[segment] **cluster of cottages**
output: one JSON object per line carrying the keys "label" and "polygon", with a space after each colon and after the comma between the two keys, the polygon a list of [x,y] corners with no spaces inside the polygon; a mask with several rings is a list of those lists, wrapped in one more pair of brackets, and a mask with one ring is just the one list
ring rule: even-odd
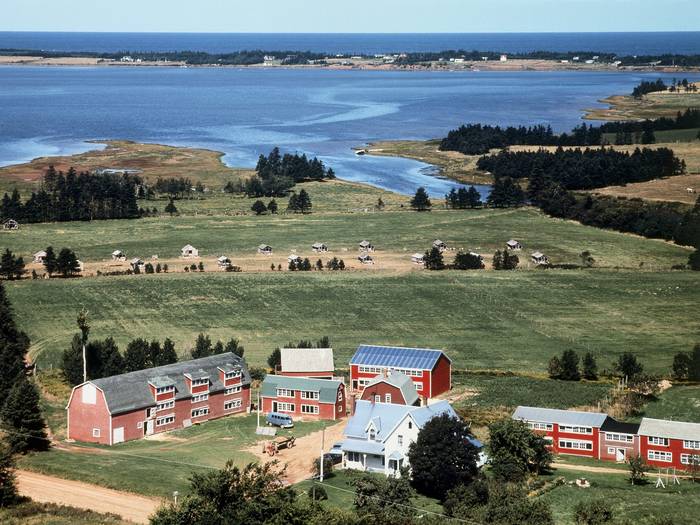
{"label": "cluster of cottages", "polygon": [[[549,261],[548,257],[540,251],[536,251],[531,254],[531,262],[536,265],[548,265]],[[512,239],[505,243],[507,251],[521,251],[523,247],[519,241]],[[442,254],[449,249],[445,242],[439,239],[437,239],[433,242],[432,247],[438,249]],[[412,262],[419,265],[425,265],[425,254],[419,253],[414,253],[411,257]],[[469,254],[481,260],[483,260],[482,254],[470,251]]]}
{"label": "cluster of cottages", "polygon": [[[360,345],[351,359],[348,381],[336,375],[332,348],[282,348],[280,364],[273,374],[268,374],[261,383],[259,409],[266,413],[281,413],[298,420],[319,419],[336,421],[348,419],[341,444],[343,467],[392,474],[405,465],[409,447],[428,420],[442,414],[458,417],[449,402],[438,398],[451,390],[451,360],[443,351],[434,349]],[[251,411],[251,379],[245,360],[231,353],[224,354],[88,381],[73,388],[67,408],[67,435],[69,439],[111,445],[161,432],[188,427],[211,419]],[[552,452],[622,462],[634,455],[641,455],[651,466],[685,468],[694,461],[700,461],[700,424],[667,421],[645,418],[638,424],[618,422],[605,414],[519,406],[512,417],[525,422],[535,432],[542,434]],[[482,443],[472,440],[475,447],[482,450]],[[480,465],[486,461],[485,455],[480,452]]]}

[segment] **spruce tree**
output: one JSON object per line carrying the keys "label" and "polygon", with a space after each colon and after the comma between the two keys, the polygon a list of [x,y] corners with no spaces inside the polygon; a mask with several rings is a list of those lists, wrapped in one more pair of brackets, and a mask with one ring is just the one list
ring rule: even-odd
{"label": "spruce tree", "polygon": [[578,367],[579,363],[579,357],[574,350],[569,349],[562,352],[561,363],[562,372],[560,378],[569,381],[576,381],[580,380],[580,375]]}
{"label": "spruce tree", "polygon": [[583,375],[584,379],[591,380],[597,380],[598,377],[597,372],[598,370],[597,363],[593,355],[589,352],[584,355],[582,364],[583,370]]}
{"label": "spruce tree", "polygon": [[424,264],[426,269],[431,270],[441,270],[445,269],[445,266],[443,256],[439,249],[434,247],[429,251],[425,252],[424,259]]}
{"label": "spruce tree", "polygon": [[82,340],[80,334],[75,334],[71,342],[71,346],[64,351],[62,357],[62,365],[63,375],[71,386],[74,386],[83,383],[82,346]]}
{"label": "spruce tree", "polygon": [[110,337],[102,343],[102,351],[101,360],[102,362],[101,377],[109,377],[124,373],[124,361],[114,340]]}
{"label": "spruce tree", "polygon": [[129,343],[124,354],[124,368],[125,372],[131,372],[145,369],[149,367],[149,345],[147,341],[141,338],[137,338]]}
{"label": "spruce tree", "polygon": [[494,254],[492,262],[492,266],[494,270],[502,270],[503,268],[503,256],[500,250],[496,250]]}
{"label": "spruce tree", "polygon": [[57,271],[57,259],[56,255],[52,246],[49,246],[45,249],[46,255],[44,258],[44,262],[43,262],[45,269],[49,276],[50,276]]}
{"label": "spruce tree", "polygon": [[216,343],[213,347],[212,351],[212,355],[219,355],[223,353],[225,351],[223,342],[219,340]]}
{"label": "spruce tree", "polygon": [[13,279],[15,274],[15,258],[12,252],[7,248],[0,258],[0,275],[6,279],[9,280]]}
{"label": "spruce tree", "polygon": [[38,389],[25,375],[20,375],[16,380],[0,412],[0,419],[2,423],[2,429],[7,433],[7,440],[13,453],[25,453],[31,451],[40,451],[49,449],[49,443],[46,432],[46,425],[40,410]]}
{"label": "spruce tree", "polygon": [[164,211],[172,216],[177,215],[178,211],[177,207],[176,207],[172,198],[171,197],[167,205],[165,206]]}
{"label": "spruce tree", "polygon": [[311,199],[308,193],[305,189],[302,189],[299,194],[298,201],[298,205],[300,213],[307,213],[311,211],[312,205]]}
{"label": "spruce tree", "polygon": [[430,210],[432,205],[427,192],[424,187],[419,187],[410,202],[410,207],[417,211],[426,211]]}
{"label": "spruce tree", "polygon": [[25,333],[17,329],[10,303],[6,295],[4,285],[0,281],[0,400],[6,399],[10,389],[17,377],[24,374],[25,366],[25,358],[29,345],[29,340]]}
{"label": "spruce tree", "polygon": [[11,448],[4,439],[0,441],[0,508],[7,507],[13,505],[19,500],[19,496],[16,484],[16,478],[14,470],[15,466],[13,454]]}
{"label": "spruce tree", "polygon": [[173,341],[169,338],[166,338],[163,343],[158,366],[160,366],[175,363],[178,361],[177,355]]}
{"label": "spruce tree", "polygon": [[225,352],[229,352],[233,353],[239,357],[243,357],[245,349],[244,349],[243,345],[240,344],[239,340],[235,338],[231,338],[227,344],[226,343]]}
{"label": "spruce tree", "polygon": [[200,333],[197,338],[195,345],[191,352],[192,359],[196,359],[206,357],[212,355],[212,345],[210,337]]}

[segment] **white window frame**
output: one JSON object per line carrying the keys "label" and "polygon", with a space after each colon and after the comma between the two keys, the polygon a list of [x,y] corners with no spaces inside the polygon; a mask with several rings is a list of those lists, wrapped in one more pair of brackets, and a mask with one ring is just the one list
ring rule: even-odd
{"label": "white window frame", "polygon": [[566,438],[559,438],[558,444],[558,448],[568,450],[593,451],[593,441],[578,440]]}
{"label": "white window frame", "polygon": [[156,390],[156,394],[161,394],[165,393],[172,392],[176,389],[174,385],[169,385],[171,386],[157,387]]}
{"label": "white window frame", "polygon": [[241,377],[241,371],[239,370],[237,371],[227,372],[224,374],[225,380],[232,379],[236,378]]}
{"label": "white window frame", "polygon": [[392,403],[392,394],[390,393],[386,393],[384,397],[384,402],[387,403]]}
{"label": "white window frame", "polygon": [[668,447],[669,445],[669,440],[670,439],[661,437],[655,436],[648,436],[648,444],[652,445]]}
{"label": "white window frame", "polygon": [[647,459],[653,461],[665,462],[670,463],[673,461],[673,454],[670,452],[654,450],[647,450]]}
{"label": "white window frame", "polygon": [[173,423],[175,420],[175,415],[173,414],[167,414],[169,415],[162,416],[156,419],[156,426],[158,427],[160,426],[164,426]]}
{"label": "white window frame", "polygon": [[294,398],[295,396],[295,390],[291,389],[283,388],[277,388],[276,395],[278,397]]}
{"label": "white window frame", "polygon": [[682,453],[680,457],[681,459],[681,464],[686,465],[691,465],[691,457],[694,461],[693,465],[700,465],[700,455],[696,454],[694,454]]}
{"label": "white window frame", "polygon": [[191,418],[197,418],[209,415],[209,407],[207,406],[202,406],[204,407],[199,407],[191,410]]}
{"label": "white window frame", "polygon": [[318,415],[319,413],[319,407],[316,405],[301,404],[301,414]]}
{"label": "white window frame", "polygon": [[171,409],[175,406],[175,402],[174,399],[169,399],[169,400],[161,402],[158,403],[156,409],[156,413],[165,410]]}
{"label": "white window frame", "polygon": [[416,391],[423,390],[423,383],[421,382],[414,382],[414,386],[416,390]]}
{"label": "white window frame", "polygon": [[403,435],[398,435],[397,438],[397,443],[399,446],[403,446]]}
{"label": "white window frame", "polygon": [[295,405],[294,403],[282,402],[277,402],[277,412],[288,413],[295,413]]}
{"label": "white window frame", "polygon": [[553,424],[551,423],[547,423],[531,421],[528,421],[527,424],[529,428],[533,430],[548,431],[553,431]]}
{"label": "white window frame", "polygon": [[229,387],[225,389],[224,395],[226,396],[234,394],[241,392],[242,388],[241,386],[235,386],[233,387]]}
{"label": "white window frame", "polygon": [[357,462],[357,463],[361,462],[361,457],[359,452],[355,452],[351,451],[350,452],[346,452],[347,460],[353,462]]}
{"label": "white window frame", "polygon": [[695,450],[700,450],[700,441],[684,440],[683,443],[683,447],[684,449]]}
{"label": "white window frame", "polygon": [[233,399],[225,402],[224,405],[224,410],[231,410],[242,407],[242,399],[238,398],[237,399]]}
{"label": "white window frame", "polygon": [[202,386],[207,385],[208,387],[209,383],[209,378],[201,378],[199,379],[193,379],[191,382],[192,387]]}
{"label": "white window frame", "polygon": [[578,434],[587,435],[592,435],[593,431],[592,427],[579,426],[575,425],[559,425],[558,429],[560,433]]}
{"label": "white window frame", "polygon": [[608,441],[626,443],[634,443],[634,436],[630,434],[621,433],[617,433],[605,432],[605,440]]}
{"label": "white window frame", "polygon": [[374,402],[377,403],[381,403],[381,395],[377,394],[375,394],[374,397]]}
{"label": "white window frame", "polygon": [[607,449],[607,453],[613,455],[615,455],[617,451],[618,450],[614,447],[608,447]]}
{"label": "white window frame", "polygon": [[343,392],[340,388],[338,391],[338,395],[337,397],[338,401],[342,401],[343,399]]}
{"label": "white window frame", "polygon": [[317,391],[300,391],[300,395],[301,399],[310,400],[319,400],[319,392]]}
{"label": "white window frame", "polygon": [[194,394],[191,399],[191,403],[193,404],[201,402],[206,401],[209,399],[209,393],[204,393],[202,394]]}
{"label": "white window frame", "polygon": [[92,437],[96,438],[100,438],[101,436],[101,432],[100,428],[93,428],[92,431]]}

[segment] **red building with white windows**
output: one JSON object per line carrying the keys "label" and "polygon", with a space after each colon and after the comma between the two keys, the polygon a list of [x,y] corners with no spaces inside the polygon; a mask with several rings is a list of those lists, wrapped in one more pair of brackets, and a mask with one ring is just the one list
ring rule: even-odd
{"label": "red building with white windows", "polygon": [[700,424],[644,418],[639,424],[619,422],[605,414],[529,407],[518,407],[512,417],[525,422],[533,431],[542,434],[549,443],[550,450],[555,453],[581,456],[610,461],[625,462],[631,457],[639,455],[649,465],[660,468],[686,469],[692,464],[700,466]]}
{"label": "red building with white windows", "polygon": [[370,401],[377,403],[387,403],[416,406],[420,404],[420,399],[412,381],[408,376],[396,371],[389,371],[375,377],[372,381],[365,386],[360,397],[361,400]]}
{"label": "red building with white windows", "polygon": [[442,350],[383,346],[360,345],[350,362],[351,376],[351,388],[354,393],[361,393],[368,384],[378,375],[392,370],[400,372],[411,379],[419,396],[429,399],[451,390],[451,361]]}
{"label": "red building with white windows", "polygon": [[157,433],[186,427],[212,419],[246,411],[250,405],[250,386],[251,380],[245,361],[231,352],[204,358],[89,381],[73,388],[67,407],[67,437],[73,440],[111,445]]}
{"label": "red building with white windows", "polygon": [[275,412],[288,414],[294,418],[309,419],[322,419],[335,420],[344,418],[346,414],[346,401],[345,386],[342,381],[313,378],[280,376],[268,374],[263,381],[261,389],[261,405],[264,413]]}

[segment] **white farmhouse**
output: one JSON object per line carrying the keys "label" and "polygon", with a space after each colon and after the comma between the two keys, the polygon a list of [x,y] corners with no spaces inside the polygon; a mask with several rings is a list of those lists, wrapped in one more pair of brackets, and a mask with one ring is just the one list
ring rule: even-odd
{"label": "white farmhouse", "polygon": [[[386,475],[399,475],[399,470],[404,466],[408,466],[408,452],[410,444],[416,441],[419,432],[428,421],[434,417],[444,414],[457,418],[457,414],[447,401],[440,401],[428,406],[421,407],[357,400],[355,407],[355,413],[346,426],[342,445],[343,457],[342,464],[344,468],[382,473]],[[479,450],[484,446],[476,439],[471,441]],[[484,462],[484,455],[480,453],[479,466]]]}

